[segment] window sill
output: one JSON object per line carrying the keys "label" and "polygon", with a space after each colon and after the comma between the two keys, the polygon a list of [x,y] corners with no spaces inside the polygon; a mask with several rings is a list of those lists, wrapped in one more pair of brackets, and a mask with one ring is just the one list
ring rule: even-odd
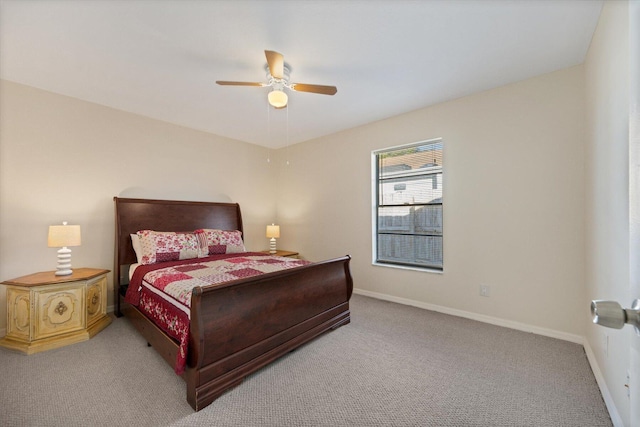
{"label": "window sill", "polygon": [[373,267],[374,266],[392,268],[405,270],[409,270],[429,273],[438,274],[444,274],[443,270],[439,270],[430,268],[416,267],[400,265],[385,263],[372,262]]}

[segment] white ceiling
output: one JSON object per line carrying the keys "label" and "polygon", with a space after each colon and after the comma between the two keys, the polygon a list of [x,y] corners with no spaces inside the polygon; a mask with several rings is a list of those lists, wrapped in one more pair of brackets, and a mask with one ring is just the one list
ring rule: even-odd
{"label": "white ceiling", "polygon": [[[1,0],[0,5],[0,74],[1,78],[238,140],[275,148],[304,141],[466,95],[582,63],[597,23],[603,1],[563,0],[422,0],[316,1],[97,0]],[[269,109],[266,101],[268,88],[217,86],[215,80],[265,81],[265,49],[280,51],[292,67],[291,82],[338,86],[336,96],[289,92],[289,108],[282,110]]]}

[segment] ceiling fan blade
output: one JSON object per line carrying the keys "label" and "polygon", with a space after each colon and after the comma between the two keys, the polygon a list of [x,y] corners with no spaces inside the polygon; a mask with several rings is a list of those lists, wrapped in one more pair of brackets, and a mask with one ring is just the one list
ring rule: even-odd
{"label": "ceiling fan blade", "polygon": [[311,84],[292,83],[290,88],[296,91],[316,93],[318,94],[333,95],[337,92],[337,88],[334,86],[317,85]]}
{"label": "ceiling fan blade", "polygon": [[247,82],[227,81],[217,81],[215,82],[219,85],[223,85],[244,86],[254,86],[263,87],[267,85],[263,83],[251,82]]}
{"label": "ceiling fan blade", "polygon": [[265,50],[265,54],[269,68],[271,76],[277,79],[282,79],[284,74],[284,59],[283,55],[277,52],[273,51],[269,51]]}

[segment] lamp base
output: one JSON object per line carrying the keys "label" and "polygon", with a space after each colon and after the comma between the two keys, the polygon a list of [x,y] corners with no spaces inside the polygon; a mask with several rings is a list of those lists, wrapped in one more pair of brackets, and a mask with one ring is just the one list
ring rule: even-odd
{"label": "lamp base", "polygon": [[270,241],[270,249],[269,253],[271,254],[275,254],[277,252],[276,249],[276,240],[275,238],[271,238]]}
{"label": "lamp base", "polygon": [[55,274],[57,276],[63,276],[72,274],[71,263],[71,251],[68,247],[63,247],[58,250],[58,254],[57,258],[58,258],[57,270]]}
{"label": "lamp base", "polygon": [[74,272],[70,269],[67,269],[63,270],[57,270],[55,274],[55,276],[63,276],[70,275]]}

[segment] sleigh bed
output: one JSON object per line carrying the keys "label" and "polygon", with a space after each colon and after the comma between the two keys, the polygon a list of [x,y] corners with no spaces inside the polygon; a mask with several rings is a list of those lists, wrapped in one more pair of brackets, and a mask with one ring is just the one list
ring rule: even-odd
{"label": "sleigh bed", "polygon": [[[190,232],[194,230],[214,230],[243,231],[239,204],[230,203],[189,202],[122,198],[115,197],[115,226],[114,309],[115,315],[127,317],[147,341],[185,380],[187,388],[187,401],[197,411],[205,407],[227,390],[239,384],[248,375],[325,332],[350,322],[349,302],[353,287],[349,266],[350,256],[314,263],[269,257],[263,253],[242,252],[219,255],[200,254],[192,259],[164,261],[161,257],[137,268],[131,276],[129,268],[140,261],[132,245],[132,236],[143,230],[153,230],[157,232]],[[153,323],[150,310],[130,295],[147,287],[148,274],[138,269],[145,268],[151,272],[155,267],[186,272],[208,266],[219,269],[219,264],[229,265],[236,263],[253,266],[242,271],[255,271],[258,264],[271,268],[275,264],[282,265],[284,269],[244,277],[240,272],[230,272],[241,278],[225,282],[195,286],[185,298],[187,326],[184,341],[165,325]],[[184,350],[184,370],[176,366]],[[145,277],[142,287],[137,281]]]}

